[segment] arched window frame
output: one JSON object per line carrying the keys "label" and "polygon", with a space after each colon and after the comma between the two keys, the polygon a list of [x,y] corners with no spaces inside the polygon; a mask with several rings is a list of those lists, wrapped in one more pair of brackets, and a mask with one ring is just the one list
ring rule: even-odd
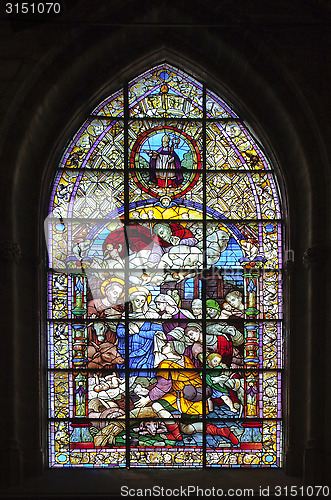
{"label": "arched window frame", "polygon": [[[126,122],[124,128],[126,131],[130,119],[129,116],[125,116],[126,111],[124,111],[124,121]],[[203,127],[204,129],[203,135],[206,136],[206,121],[205,116],[200,120],[204,123]],[[128,151],[128,139],[124,140],[124,151]],[[206,157],[205,148],[203,148],[204,154],[204,156],[203,161],[205,165],[207,160]],[[204,89],[203,92],[205,103],[206,101],[206,92]],[[124,171],[124,176],[128,176],[128,170],[127,172],[125,168]],[[128,177],[126,177],[126,180],[125,185],[129,184],[128,183]],[[268,467],[268,463],[266,460],[264,464],[264,465]],[[278,406],[278,411],[277,415],[279,415],[280,408]],[[126,465],[128,466],[129,465],[128,461],[126,461]],[[207,171],[205,171],[204,175],[207,175]],[[206,312],[205,307],[204,305],[204,313]],[[206,202],[206,196],[203,201]],[[98,105],[97,112],[100,107]],[[124,109],[128,109],[125,106]],[[129,218],[127,222],[128,223],[129,222]],[[124,101],[126,100],[124,97]],[[92,116],[96,116],[94,115],[92,114]],[[125,154],[124,152],[124,156],[125,158]],[[254,317],[254,315],[250,317]],[[281,364],[281,368],[282,370],[282,366]],[[129,449],[127,449],[128,453]],[[125,195],[128,196],[128,194]],[[206,231],[206,229],[203,230]],[[62,223],[61,221],[60,224]],[[247,320],[247,315],[246,318]]]}

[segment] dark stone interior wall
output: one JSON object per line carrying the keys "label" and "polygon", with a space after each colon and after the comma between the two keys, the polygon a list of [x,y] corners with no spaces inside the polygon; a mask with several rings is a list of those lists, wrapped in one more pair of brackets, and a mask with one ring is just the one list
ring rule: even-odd
{"label": "dark stone interior wall", "polygon": [[[205,79],[209,87],[227,96],[254,128],[277,165],[286,208],[287,248],[294,251],[294,262],[288,262],[285,276],[287,303],[286,334],[286,380],[284,413],[286,417],[285,468],[281,474],[267,471],[221,471],[200,475],[200,480],[206,483],[222,474],[222,481],[258,484],[274,481],[289,482],[291,476],[301,477],[308,484],[326,484],[330,482],[331,461],[330,457],[331,435],[329,428],[331,363],[330,354],[330,275],[328,257],[330,246],[330,153],[329,96],[331,63],[330,2],[321,0],[269,1],[170,1],[150,2],[70,0],[63,2],[63,15],[49,20],[29,21],[2,15],[0,23],[0,194],[2,225],[0,240],[1,294],[1,394],[0,429],[1,469],[4,473],[4,486],[13,494],[49,493],[51,483],[56,493],[108,491],[109,471],[94,473],[94,490],[89,490],[88,475],[84,475],[85,486],[73,485],[73,478],[82,481],[78,471],[67,471],[60,490],[49,471],[37,480],[30,479],[44,472],[46,437],[41,427],[45,417],[44,390],[44,349],[41,323],[44,255],[43,236],[41,230],[54,169],[66,142],[94,104],[120,86],[123,80],[162,60],[172,62]],[[184,480],[186,474],[178,472],[169,479],[161,471],[157,476],[167,481]],[[153,481],[148,475],[130,472],[131,480]],[[47,475],[49,483],[39,486]]]}

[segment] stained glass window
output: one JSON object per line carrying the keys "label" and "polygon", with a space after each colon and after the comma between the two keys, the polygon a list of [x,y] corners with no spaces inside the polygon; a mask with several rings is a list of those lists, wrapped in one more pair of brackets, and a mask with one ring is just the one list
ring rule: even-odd
{"label": "stained glass window", "polygon": [[275,171],[261,144],[232,107],[198,80],[169,64],[161,64],[130,81],[92,110],[68,144],[56,170],[45,228],[48,253],[47,291],[48,409],[49,461],[51,467],[209,468],[214,467],[281,467],[282,460],[281,384],[283,363],[282,344],[282,251],[283,219]]}

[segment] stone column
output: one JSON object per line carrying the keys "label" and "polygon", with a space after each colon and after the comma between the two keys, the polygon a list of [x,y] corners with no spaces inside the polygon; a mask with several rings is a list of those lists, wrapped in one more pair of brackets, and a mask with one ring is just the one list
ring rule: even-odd
{"label": "stone column", "polygon": [[323,320],[325,316],[325,291],[324,286],[325,280],[324,276],[325,271],[326,253],[323,247],[318,246],[314,246],[307,249],[304,254],[303,261],[308,273],[307,281],[308,285],[308,334],[307,379],[307,408],[306,413],[307,423],[306,427],[307,431],[304,455],[304,479],[307,485],[316,485],[323,484],[323,457],[324,409],[324,395],[321,390],[325,376],[325,336],[326,326]]}
{"label": "stone column", "polygon": [[0,253],[1,279],[2,285],[0,291],[2,327],[2,351],[3,355],[1,361],[1,369],[2,373],[5,377],[5,381],[1,389],[1,407],[3,411],[1,418],[1,459],[0,466],[5,486],[11,486],[20,484],[22,480],[23,459],[21,445],[18,434],[19,411],[18,406],[19,406],[18,395],[12,389],[17,386],[18,360],[18,355],[16,347],[17,338],[17,333],[15,313],[15,278],[16,268],[20,265],[22,254],[20,246],[17,242],[7,241],[0,242]]}

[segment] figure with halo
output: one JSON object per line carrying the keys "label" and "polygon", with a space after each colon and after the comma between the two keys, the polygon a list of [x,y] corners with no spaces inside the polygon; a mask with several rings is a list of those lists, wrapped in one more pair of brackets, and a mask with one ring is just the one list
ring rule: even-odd
{"label": "figure with halo", "polygon": [[162,138],[162,146],[157,151],[151,150],[145,151],[150,157],[150,181],[159,187],[164,188],[170,187],[175,188],[179,186],[183,181],[183,175],[181,171],[181,163],[177,154],[174,150],[176,145],[178,148],[179,139],[177,138],[170,139],[169,135],[165,134]]}

